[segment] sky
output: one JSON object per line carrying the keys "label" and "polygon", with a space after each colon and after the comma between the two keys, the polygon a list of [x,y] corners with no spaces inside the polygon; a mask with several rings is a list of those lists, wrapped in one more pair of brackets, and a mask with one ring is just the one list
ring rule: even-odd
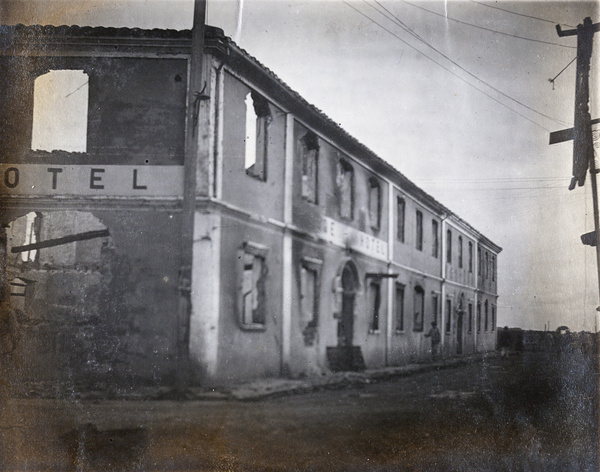
{"label": "sky", "polygon": [[[558,37],[555,24],[571,30],[589,16],[595,24],[600,21],[597,2],[522,1],[304,0],[207,0],[207,23],[220,28],[291,87],[373,151],[504,249],[498,259],[498,325],[553,330],[565,324],[575,331],[595,329],[599,299],[595,249],[581,244],[580,235],[593,230],[593,213],[590,181],[570,192],[567,188],[571,178],[572,142],[549,146],[549,133],[573,126],[576,37]],[[183,29],[192,27],[193,0],[29,0],[22,2],[0,0],[0,23],[50,24]],[[592,59],[591,118],[599,118],[597,66],[600,42],[596,37]]]}

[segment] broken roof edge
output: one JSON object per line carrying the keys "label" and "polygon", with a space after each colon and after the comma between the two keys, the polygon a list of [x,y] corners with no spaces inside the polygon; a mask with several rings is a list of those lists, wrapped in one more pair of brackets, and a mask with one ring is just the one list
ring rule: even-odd
{"label": "broken roof edge", "polygon": [[[358,161],[362,161],[369,167],[391,181],[396,186],[436,212],[442,218],[452,216],[474,235],[481,242],[498,253],[503,250],[465,220],[449,209],[414,183],[403,174],[347,132],[337,123],[291,88],[272,71],[225,35],[221,28],[205,25],[205,50],[218,53],[229,67],[237,67],[250,74],[258,84],[269,90],[269,95],[282,103],[290,112],[314,127]],[[54,37],[59,41],[71,38],[75,40],[87,38],[101,41],[102,39],[161,40],[176,40],[183,43],[182,47],[189,49],[192,36],[191,30],[156,29],[148,29],[121,27],[111,27],[31,25],[16,24],[18,25],[0,25],[0,50],[10,48],[16,43],[22,45],[40,45]]]}

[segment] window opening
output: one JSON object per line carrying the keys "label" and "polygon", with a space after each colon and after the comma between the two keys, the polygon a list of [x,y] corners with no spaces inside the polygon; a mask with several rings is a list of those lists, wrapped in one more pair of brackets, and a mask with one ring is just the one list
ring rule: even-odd
{"label": "window opening", "polygon": [[87,152],[87,145],[88,102],[89,94],[89,80],[87,74],[82,70],[52,70],[34,79],[34,99],[31,150],[49,151]]}
{"label": "window opening", "polygon": [[[25,234],[24,245],[28,245],[36,243],[38,241],[39,227],[37,214],[34,212],[29,212],[25,217]],[[35,249],[33,250],[25,251],[21,253],[21,258],[23,262],[31,262],[35,261],[37,254],[37,250]]]}
{"label": "window opening", "polygon": [[450,299],[446,299],[446,312],[445,329],[446,333],[450,333],[451,331],[452,319],[452,302]]}
{"label": "window opening", "polygon": [[262,180],[266,180],[266,164],[268,144],[268,131],[269,125],[272,120],[270,108],[268,101],[254,92],[251,92],[246,95],[245,103],[246,107],[246,125],[245,148],[245,168],[247,174]]}
{"label": "window opening", "polygon": [[477,305],[477,331],[478,333],[481,332],[481,305],[479,302]]}
{"label": "window opening", "polygon": [[422,251],[423,247],[423,215],[421,211],[417,210],[416,213],[416,249]]}
{"label": "window opening", "polygon": [[438,296],[437,294],[433,294],[432,297],[432,311],[433,309],[432,318],[433,316],[432,322],[436,322],[437,324],[438,310],[439,310],[438,303],[439,303]]}
{"label": "window opening", "polygon": [[378,230],[380,226],[381,202],[381,190],[379,182],[376,179],[372,178],[369,181],[369,218],[370,224],[372,229]]}
{"label": "window opening", "polygon": [[492,332],[495,331],[496,325],[496,309],[495,305],[492,305],[491,308],[491,330]]}
{"label": "window opening", "polygon": [[404,301],[405,289],[404,285],[398,284],[396,286],[396,295],[395,299],[396,303],[396,331],[400,332],[404,331]]}
{"label": "window opening", "polygon": [[477,249],[477,259],[478,271],[478,275],[481,276],[482,274],[482,258],[481,249],[479,246]]}
{"label": "window opening", "polygon": [[397,239],[404,243],[405,239],[405,199],[398,197],[397,200]]}
{"label": "window opening", "polygon": [[369,293],[370,319],[371,320],[370,327],[370,333],[379,332],[380,327],[379,323],[380,293],[380,283],[372,281],[369,285]]}
{"label": "window opening", "polygon": [[424,290],[420,286],[416,286],[414,290],[414,317],[413,330],[418,331],[423,331],[424,299]]}
{"label": "window opening", "polygon": [[458,266],[459,268],[463,268],[463,241],[462,236],[459,236],[458,239]]}
{"label": "window opening", "polygon": [[318,162],[319,144],[317,136],[313,133],[309,132],[302,137],[300,141],[302,152],[302,197],[306,200],[312,203],[317,203],[318,189]]}
{"label": "window opening", "polygon": [[472,273],[473,271],[473,246],[472,242],[469,241],[468,244],[468,269],[469,273]]}
{"label": "window opening", "polygon": [[312,346],[315,340],[318,321],[318,301],[317,297],[318,289],[318,276],[317,271],[313,268],[303,265],[301,269],[301,310],[303,330],[305,345]]}
{"label": "window opening", "polygon": [[484,304],[484,331],[488,332],[488,301],[486,300]]}
{"label": "window opening", "polygon": [[342,159],[339,161],[337,183],[340,200],[340,215],[342,218],[351,219],[353,218],[354,178],[353,167],[346,161]]}
{"label": "window opening", "polygon": [[473,328],[473,306],[470,302],[468,305],[468,332],[471,333]]}
{"label": "window opening", "polygon": [[265,269],[264,258],[259,255],[248,252],[243,252],[243,265],[241,285],[241,323],[245,326],[251,326],[256,325],[261,326],[265,324],[264,301],[264,287]]}
{"label": "window opening", "polygon": [[450,264],[452,263],[452,234],[451,230],[447,230],[447,256],[446,254],[447,259],[447,263]]}
{"label": "window opening", "polygon": [[438,259],[439,247],[438,223],[436,220],[432,220],[432,256]]}

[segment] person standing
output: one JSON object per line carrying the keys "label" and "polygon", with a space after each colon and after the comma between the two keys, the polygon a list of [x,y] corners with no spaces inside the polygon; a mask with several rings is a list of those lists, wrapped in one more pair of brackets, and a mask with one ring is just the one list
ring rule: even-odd
{"label": "person standing", "polygon": [[434,362],[438,360],[439,354],[439,347],[441,340],[441,335],[437,325],[436,321],[431,322],[431,327],[429,331],[423,336],[427,337],[431,337],[431,345],[432,359]]}

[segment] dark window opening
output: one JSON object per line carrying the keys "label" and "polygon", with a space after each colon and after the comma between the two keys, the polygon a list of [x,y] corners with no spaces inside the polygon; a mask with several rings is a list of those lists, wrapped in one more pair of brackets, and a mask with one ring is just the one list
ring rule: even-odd
{"label": "dark window opening", "polygon": [[413,331],[423,331],[424,315],[424,290],[420,286],[416,286],[414,290],[414,314]]}
{"label": "dark window opening", "polygon": [[446,310],[445,329],[446,333],[450,333],[451,332],[452,320],[452,302],[449,298],[446,301]]}
{"label": "dark window opening", "polygon": [[370,309],[370,332],[374,333],[379,332],[380,328],[380,319],[379,315],[380,303],[380,283],[372,281],[369,285],[369,299],[368,301]]}
{"label": "dark window opening", "polygon": [[447,253],[446,255],[447,263],[450,264],[452,263],[452,234],[451,230],[447,230],[447,236],[446,234],[447,240]]}
{"label": "dark window opening", "polygon": [[398,197],[397,200],[397,239],[402,242],[406,241],[405,240],[405,199]]}
{"label": "dark window opening", "polygon": [[463,268],[463,241],[462,236],[459,236],[458,239],[458,266],[459,268]]}
{"label": "dark window opening", "polygon": [[422,212],[417,210],[416,213],[416,249],[422,251],[423,249],[423,216]]}
{"label": "dark window opening", "polygon": [[395,304],[396,330],[398,332],[404,332],[404,303],[405,289],[404,285],[398,284],[396,286],[396,294],[395,298],[396,306]]}
{"label": "dark window opening", "polygon": [[436,220],[432,220],[432,256],[436,258],[438,258],[439,248],[439,240],[438,223]]}

